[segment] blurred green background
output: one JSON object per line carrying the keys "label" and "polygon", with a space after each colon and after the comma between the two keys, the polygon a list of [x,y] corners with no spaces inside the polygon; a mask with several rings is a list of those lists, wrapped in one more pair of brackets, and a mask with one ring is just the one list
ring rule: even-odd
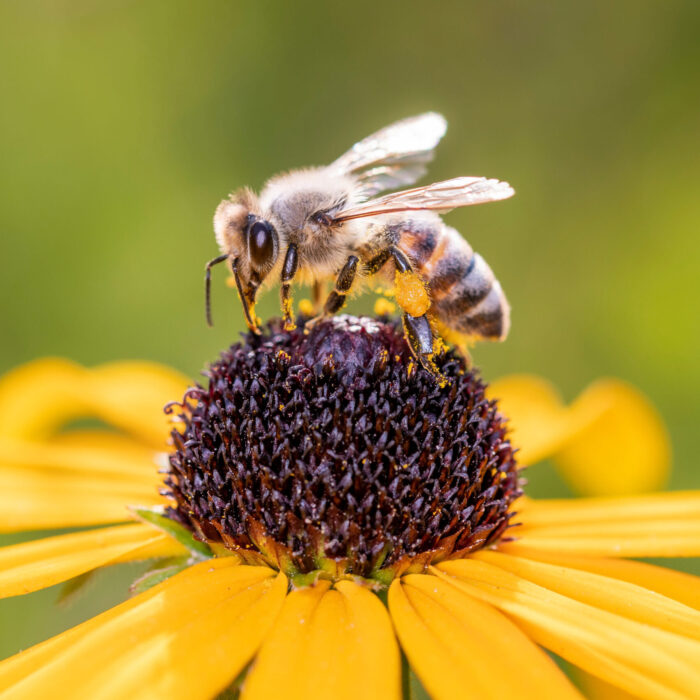
{"label": "blurred green background", "polygon": [[[523,370],[548,376],[570,400],[592,379],[609,374],[627,379],[646,391],[669,422],[675,454],[672,488],[699,486],[696,435],[699,413],[700,147],[700,3],[671,0],[528,2],[426,1],[329,3],[308,0],[242,3],[219,0],[3,0],[0,4],[0,262],[0,371],[39,356],[63,355],[89,365],[117,358],[146,358],[173,365],[192,376],[238,335],[243,320],[236,294],[215,274],[213,330],[203,322],[203,263],[218,253],[211,229],[212,212],[229,191],[247,183],[256,188],[278,170],[329,162],[360,138],[396,119],[430,109],[444,113],[451,124],[430,174],[436,180],[468,173],[510,180],[518,195],[508,202],[454,212],[448,218],[487,259],[502,282],[513,306],[513,329],[507,344],[479,346],[473,355],[488,379]],[[102,576],[79,602],[55,610],[56,589],[0,603],[0,657],[52,634],[121,598],[134,570],[120,571],[118,580]],[[537,493],[564,493],[552,470],[543,469],[535,484]],[[269,294],[258,308],[262,317],[278,313],[277,295]],[[352,308],[370,311],[371,300],[363,299]]]}

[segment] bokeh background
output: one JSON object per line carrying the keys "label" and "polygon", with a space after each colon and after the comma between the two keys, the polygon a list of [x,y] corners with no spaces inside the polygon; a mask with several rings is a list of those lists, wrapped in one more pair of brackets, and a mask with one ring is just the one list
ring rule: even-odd
{"label": "bokeh background", "polygon": [[[508,202],[454,212],[448,218],[495,269],[513,305],[513,329],[507,344],[478,347],[473,355],[488,379],[512,372],[535,372],[553,380],[569,400],[601,374],[621,377],[644,389],[667,419],[675,451],[671,488],[698,487],[700,247],[700,5],[695,0],[535,1],[368,2],[185,0],[1,0],[0,19],[0,372],[40,355],[63,355],[88,365],[119,358],[147,358],[172,365],[192,376],[236,337],[243,325],[238,300],[219,269],[214,286],[216,328],[207,329],[203,316],[202,264],[217,253],[210,223],[217,202],[245,183],[257,188],[277,170],[330,162],[357,140],[399,118],[430,109],[444,113],[451,124],[430,174],[436,180],[467,173],[510,180],[518,195]],[[122,566],[116,577],[98,577],[78,601],[56,607],[58,588],[0,602],[0,658],[122,600],[135,569]],[[554,471],[543,466],[532,480],[536,494],[566,494]],[[263,317],[277,313],[277,295],[269,294],[258,308]],[[354,301],[353,310],[370,311],[371,299]]]}

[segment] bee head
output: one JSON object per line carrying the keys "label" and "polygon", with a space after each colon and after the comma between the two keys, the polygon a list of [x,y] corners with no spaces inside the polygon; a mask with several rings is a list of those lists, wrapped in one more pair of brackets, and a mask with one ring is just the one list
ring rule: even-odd
{"label": "bee head", "polygon": [[242,270],[248,270],[250,277],[259,282],[267,275],[277,260],[279,249],[279,237],[273,225],[257,213],[260,209],[255,195],[248,190],[244,190],[221,202],[214,215],[214,226],[217,240],[222,252],[238,260]]}

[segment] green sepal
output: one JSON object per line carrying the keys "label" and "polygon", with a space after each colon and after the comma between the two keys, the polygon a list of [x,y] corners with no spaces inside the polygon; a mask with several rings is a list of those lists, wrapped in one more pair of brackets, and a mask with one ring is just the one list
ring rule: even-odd
{"label": "green sepal", "polygon": [[165,509],[161,506],[153,506],[149,507],[141,506],[131,506],[130,509],[139,519],[152,525],[159,529],[174,539],[185,547],[193,556],[197,560],[209,559],[214,556],[208,545],[195,539],[192,533],[181,524],[170,518],[165,513]]}
{"label": "green sepal", "polygon": [[382,567],[387,557],[391,550],[391,545],[387,543],[377,557],[372,570],[370,574],[370,578],[376,578],[381,571],[381,567]]}
{"label": "green sepal", "polygon": [[144,592],[189,567],[192,563],[191,557],[183,556],[157,560],[151,568],[143,575],[132,583],[129,589],[132,595],[136,595]]}
{"label": "green sepal", "polygon": [[236,553],[227,548],[221,543],[214,542],[210,542],[209,546],[214,557],[233,556]]}
{"label": "green sepal", "polygon": [[320,569],[317,569],[307,573],[303,573],[291,574],[289,577],[292,588],[296,589],[303,588],[315,585],[321,579],[333,581],[333,577],[326,572]]}
{"label": "green sepal", "polygon": [[390,569],[379,569],[372,572],[370,579],[376,581],[382,586],[388,588],[391,583],[395,577],[394,572]]}

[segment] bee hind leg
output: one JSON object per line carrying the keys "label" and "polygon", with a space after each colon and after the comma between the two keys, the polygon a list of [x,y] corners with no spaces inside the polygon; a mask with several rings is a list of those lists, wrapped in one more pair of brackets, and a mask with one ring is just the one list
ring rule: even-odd
{"label": "bee hind leg", "polygon": [[419,316],[413,316],[405,312],[402,319],[405,336],[411,352],[424,369],[431,373],[440,386],[445,386],[448,382],[435,363],[436,345],[431,325],[426,314]]}

